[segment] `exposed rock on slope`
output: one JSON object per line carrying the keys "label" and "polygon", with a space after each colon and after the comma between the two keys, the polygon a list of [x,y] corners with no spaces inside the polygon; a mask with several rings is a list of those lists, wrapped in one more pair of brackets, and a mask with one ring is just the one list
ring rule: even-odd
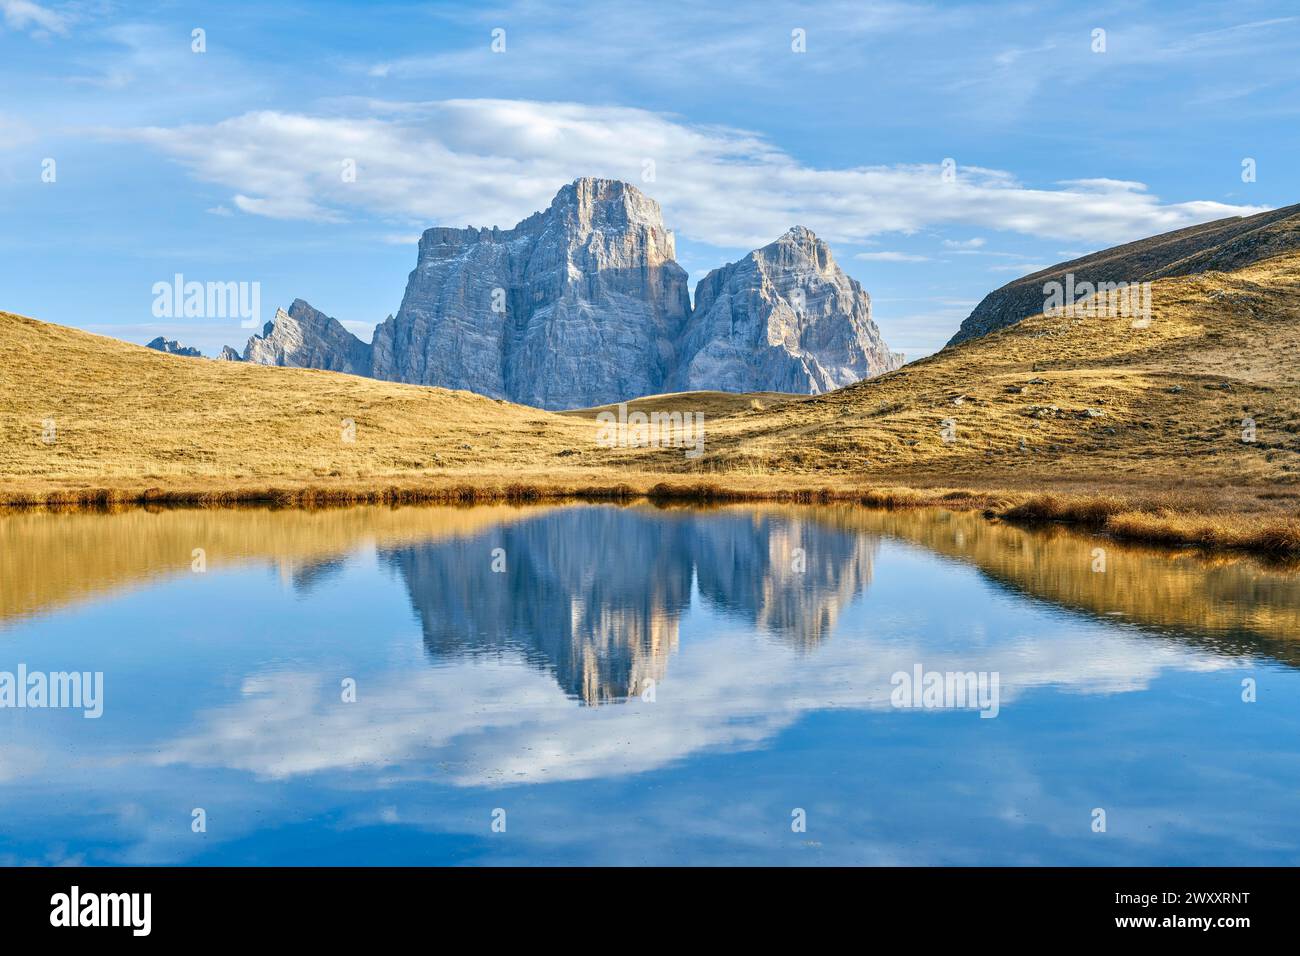
{"label": "exposed rock on slope", "polygon": [[573,408],[661,391],[674,357],[674,343],[689,312],[686,274],[674,260],[674,241],[663,224],[659,205],[628,184],[609,180],[581,179],[561,189],[547,210],[530,217],[511,230],[433,228],[424,233],[399,313],[375,331],[373,375],[380,378],[461,389],[547,408]]}
{"label": "exposed rock on slope", "polygon": [[268,365],[314,368],[363,375],[370,374],[370,347],[348,332],[339,321],[320,312],[301,299],[295,299],[288,312],[278,309],[273,320],[264,326],[262,335],[249,338],[243,357],[247,361]]}
{"label": "exposed rock on slope", "polygon": [[952,345],[999,330],[1045,310],[1044,284],[1064,281],[1065,274],[1073,274],[1076,282],[1118,282],[1137,283],[1213,270],[1230,271],[1300,248],[1300,204],[1247,217],[1233,217],[1167,233],[1115,247],[1051,267],[1008,284],[987,295],[964,322],[948,344]]}
{"label": "exposed rock on slope", "polygon": [[675,389],[820,393],[896,368],[903,358],[888,351],[871,319],[869,296],[834,263],[827,245],[799,226],[775,242],[706,277],[698,286],[696,309],[692,315],[685,272],[674,260],[674,243],[656,203],[625,182],[586,178],[562,187],[549,207],[509,230],[437,227],[424,232],[400,310],[376,328],[372,347],[360,342],[337,322],[298,300],[249,341],[243,356],[249,361],[351,372],[388,380],[458,389],[550,409],[588,408]]}
{"label": "exposed rock on slope", "polygon": [[169,340],[160,336],[147,343],[146,347],[170,354],[192,357],[201,357],[201,352],[197,348],[181,346],[177,340]]}
{"label": "exposed rock on slope", "polygon": [[243,356],[230,346],[223,346],[221,350],[215,358],[218,361],[243,361]]}
{"label": "exposed rock on slope", "polygon": [[870,296],[835,263],[828,246],[805,227],[795,226],[775,242],[709,274],[697,285],[694,310],[683,343],[681,364],[674,378],[674,387],[681,390],[772,391],[819,394],[901,366],[903,355],[889,351],[871,317]]}

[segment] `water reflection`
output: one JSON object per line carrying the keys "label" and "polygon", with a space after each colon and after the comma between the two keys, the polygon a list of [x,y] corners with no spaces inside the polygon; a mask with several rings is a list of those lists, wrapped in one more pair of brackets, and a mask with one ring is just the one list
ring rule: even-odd
{"label": "water reflection", "polygon": [[639,694],[664,677],[669,657],[678,647],[680,618],[691,603],[693,581],[703,600],[746,624],[801,648],[827,639],[841,611],[869,584],[876,537],[817,525],[811,514],[671,511],[601,507],[555,511],[452,540],[382,550],[383,559],[401,575],[420,619],[426,648],[432,659],[494,653],[505,647],[523,648],[528,659],[549,669],[567,693],[591,705]]}
{"label": "water reflection", "polygon": [[[989,521],[975,513],[934,510],[882,511],[846,506],[742,506],[700,509],[633,506],[422,508],[363,507],[331,510],[128,510],[115,513],[13,513],[0,516],[0,625],[188,572],[198,547],[212,571],[266,561],[303,596],[331,586],[356,550],[373,546],[406,585],[431,659],[494,653],[509,646],[550,669],[566,692],[589,703],[618,699],[660,676],[678,641],[678,621],[696,593],[705,603],[793,647],[814,648],[828,639],[844,609],[868,590],[880,541],[895,539],[971,566],[1009,592],[1230,655],[1263,655],[1300,665],[1300,573],[1241,555],[1216,555],[1125,545],[1059,528],[1029,529]],[[505,572],[493,572],[493,551],[500,548]]]}
{"label": "water reflection", "polygon": [[[1292,811],[1300,773],[1294,742],[1300,732],[1300,580],[1293,572],[1246,559],[1123,547],[1088,535],[1008,527],[972,513],[871,511],[852,507],[579,507],[182,511],[0,516],[0,666],[104,671],[105,717],[0,711],[0,862],[619,862],[794,862],[809,848],[782,838],[792,805],[810,808],[822,859],[835,862],[1294,862],[1300,853],[1300,826]],[[927,669],[999,672],[1003,696],[998,719],[890,709],[891,674],[922,663]],[[511,806],[511,841],[483,837],[487,812]],[[200,842],[189,831],[189,809],[201,801],[219,824]],[[1113,807],[1110,839],[1089,840],[1088,809]],[[1240,702],[1241,677],[1259,678],[1260,704]],[[360,688],[356,703],[340,702],[342,678]],[[208,571],[190,570],[201,547]]]}

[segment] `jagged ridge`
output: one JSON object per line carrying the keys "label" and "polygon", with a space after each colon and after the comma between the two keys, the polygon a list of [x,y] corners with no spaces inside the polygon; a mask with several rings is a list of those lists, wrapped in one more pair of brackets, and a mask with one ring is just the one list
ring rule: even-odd
{"label": "jagged ridge", "polygon": [[389,380],[459,389],[549,409],[592,407],[678,388],[819,393],[898,367],[902,357],[888,351],[871,319],[869,296],[835,264],[827,245],[799,226],[777,241],[705,277],[697,287],[697,305],[692,312],[685,271],[676,263],[673,237],[663,224],[660,206],[628,183],[584,177],[562,188],[547,210],[532,215],[512,229],[435,227],[424,232],[400,310],[377,327],[372,346],[361,342],[338,322],[298,300],[248,343],[243,358],[257,363],[331,369]]}

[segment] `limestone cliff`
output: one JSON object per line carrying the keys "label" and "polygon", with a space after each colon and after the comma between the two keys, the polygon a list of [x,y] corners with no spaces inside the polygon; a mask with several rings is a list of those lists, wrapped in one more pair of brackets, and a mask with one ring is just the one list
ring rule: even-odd
{"label": "limestone cliff", "polygon": [[776,241],[710,273],[697,285],[694,310],[683,339],[681,362],[672,384],[679,390],[711,389],[740,392],[777,391],[811,394],[823,393],[901,366],[903,356],[889,351],[872,319],[870,296],[835,263],[828,246],[809,230],[797,225]]}

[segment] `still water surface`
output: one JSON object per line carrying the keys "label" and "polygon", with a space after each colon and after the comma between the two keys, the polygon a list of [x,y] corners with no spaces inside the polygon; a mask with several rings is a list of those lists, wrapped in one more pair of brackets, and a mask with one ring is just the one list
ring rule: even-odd
{"label": "still water surface", "polygon": [[[1064,531],[1026,531],[964,513],[872,511],[848,507],[742,507],[703,510],[580,505],[559,507],[385,508],[19,514],[0,517],[0,670],[103,672],[103,717],[86,720],[78,710],[0,708],[0,863],[181,864],[1300,864],[1300,574],[1248,560],[1132,548]],[[896,674],[917,669],[998,677],[997,717],[969,708],[900,708],[891,703]],[[194,833],[194,810],[203,809],[207,830]]]}

